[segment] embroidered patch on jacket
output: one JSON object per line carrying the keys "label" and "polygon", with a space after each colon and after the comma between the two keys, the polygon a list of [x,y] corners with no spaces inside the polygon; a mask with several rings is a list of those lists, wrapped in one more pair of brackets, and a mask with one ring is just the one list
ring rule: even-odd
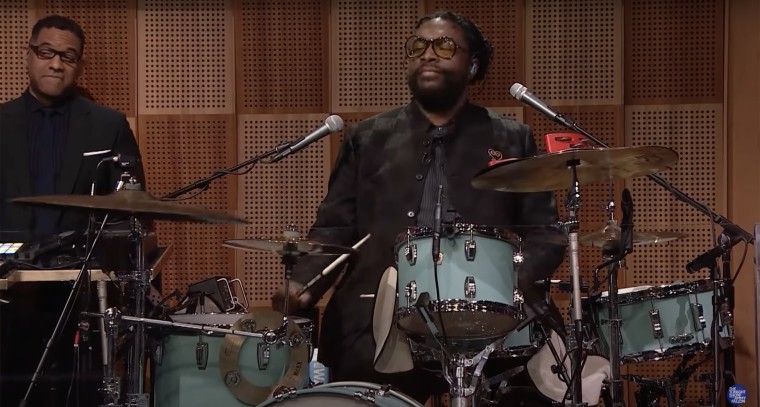
{"label": "embroidered patch on jacket", "polygon": [[502,159],[503,155],[500,151],[492,149],[488,149],[488,154],[494,162]]}

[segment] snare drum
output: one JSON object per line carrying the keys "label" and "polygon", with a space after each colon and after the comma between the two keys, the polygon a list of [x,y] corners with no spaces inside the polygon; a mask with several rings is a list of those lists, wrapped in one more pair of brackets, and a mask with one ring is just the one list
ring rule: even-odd
{"label": "snare drum", "polygon": [[[220,333],[183,331],[172,333],[163,338],[154,358],[156,367],[154,398],[156,407],[203,406],[215,405],[222,406],[246,406],[251,405],[238,399],[230,377],[224,378],[220,370],[222,366],[220,352],[225,346],[225,335]],[[291,359],[291,347],[272,345],[265,349],[261,338],[247,337],[240,348],[236,367],[241,376],[257,387],[266,388],[274,387],[287,372]],[[171,316],[175,322],[180,322],[228,328],[246,314],[193,314]],[[310,334],[313,324],[309,319],[290,317],[302,331],[311,356]],[[308,378],[305,377],[299,387],[307,386]]]}
{"label": "snare drum", "polygon": [[[621,361],[632,362],[664,359],[689,352],[706,350],[711,340],[711,326],[713,319],[712,292],[712,282],[708,280],[698,280],[693,282],[659,286],[659,287],[644,286],[628,288],[619,290],[619,316],[622,321],[621,332]],[[594,317],[604,354],[609,356],[609,342],[608,307],[609,301],[608,292],[604,292],[601,297],[594,301]],[[729,326],[721,326],[721,338],[728,338],[732,335]]]}
{"label": "snare drum", "polygon": [[440,333],[445,333],[452,340],[498,338],[513,330],[523,317],[520,300],[515,300],[517,278],[514,263],[518,245],[518,237],[507,231],[491,227],[457,223],[453,228],[442,236],[440,242],[440,255],[437,263],[438,277],[436,282],[432,257],[433,234],[431,228],[412,228],[397,237],[395,252],[398,272],[398,326],[410,334],[428,336],[430,331],[416,310],[415,305],[420,295],[426,292],[431,296],[428,308]]}
{"label": "snare drum", "polygon": [[362,382],[335,382],[306,389],[298,390],[293,394],[280,395],[259,405],[259,407],[272,406],[286,406],[290,407],[307,406],[322,406],[343,407],[372,405],[386,407],[421,407],[423,406],[404,394],[377,384]]}

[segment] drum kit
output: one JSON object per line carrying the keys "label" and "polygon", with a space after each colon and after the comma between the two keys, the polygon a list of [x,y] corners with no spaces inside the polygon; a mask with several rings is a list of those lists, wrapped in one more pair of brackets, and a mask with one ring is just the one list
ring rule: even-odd
{"label": "drum kit", "polygon": [[[592,390],[585,381],[597,372],[586,373],[589,366],[607,365],[601,377],[611,393],[610,405],[622,406],[621,364],[686,356],[732,344],[730,312],[715,312],[724,282],[719,278],[655,287],[617,288],[616,271],[633,245],[662,243],[684,237],[678,233],[634,231],[624,195],[623,219],[619,228],[612,217],[612,198],[609,205],[610,223],[600,231],[580,236],[577,215],[581,201],[581,186],[654,174],[675,164],[677,153],[664,147],[573,148],[539,156],[493,163],[472,179],[475,188],[513,192],[568,190],[566,202],[567,219],[559,225],[562,239],[544,243],[568,245],[571,276],[572,316],[568,331],[561,333],[559,341],[527,312],[516,278],[523,260],[523,238],[510,230],[460,223],[448,225],[444,237],[434,228],[412,228],[398,236],[395,247],[397,272],[393,323],[406,336],[416,362],[438,363],[450,387],[450,406],[496,405],[487,395],[490,382],[483,377],[487,360],[548,356],[549,365],[533,369],[561,381],[560,391],[537,388],[557,405],[596,405],[600,389]],[[102,388],[104,406],[148,406],[150,398],[145,385],[148,326],[162,331],[160,345],[152,350],[154,406],[227,405],[313,405],[331,401],[339,405],[371,404],[393,406],[418,406],[417,402],[385,385],[360,382],[340,382],[313,386],[306,376],[313,348],[311,341],[312,322],[287,316],[289,310],[246,313],[245,306],[230,312],[170,315],[165,320],[146,317],[146,296],[151,281],[141,242],[147,232],[146,221],[157,220],[245,223],[241,218],[153,197],[132,181],[106,196],[40,196],[14,199],[19,203],[62,207],[131,216],[131,236],[135,240],[134,271],[117,277],[132,288],[132,304],[125,309],[111,308],[87,316],[104,320],[108,358]],[[282,258],[287,291],[293,267],[302,255],[352,255],[366,238],[351,249],[302,239],[295,230],[287,230],[281,239],[227,240],[224,245],[237,249],[274,252]],[[578,258],[579,244],[602,248],[605,264],[595,270],[595,283],[584,300]],[[126,367],[118,373],[114,351],[117,336],[129,333],[131,346]],[[609,268],[608,292],[599,292],[598,271]],[[603,364],[590,358],[603,356]],[[546,377],[533,379],[548,383]]]}

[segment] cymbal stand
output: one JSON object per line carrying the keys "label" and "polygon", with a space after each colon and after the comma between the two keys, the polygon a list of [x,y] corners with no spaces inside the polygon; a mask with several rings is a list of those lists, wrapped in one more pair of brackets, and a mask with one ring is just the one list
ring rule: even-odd
{"label": "cymbal stand", "polygon": [[[129,354],[126,372],[127,373],[126,406],[130,407],[134,406],[147,407],[149,403],[149,394],[145,393],[144,382],[145,350],[146,338],[145,325],[141,322],[136,322],[133,327],[133,343]],[[145,316],[146,300],[150,282],[150,271],[146,269],[145,262],[144,241],[147,231],[136,217],[130,219],[132,232],[131,238],[135,246],[135,259],[136,263],[134,272],[128,278],[132,284],[134,292],[134,317],[141,318]],[[124,189],[137,188],[139,184],[127,184]]]}
{"label": "cymbal stand", "polygon": [[572,314],[574,327],[575,346],[572,350],[568,348],[568,352],[571,356],[571,382],[569,387],[572,392],[572,406],[580,407],[585,405],[582,400],[582,389],[581,374],[583,355],[583,349],[581,295],[581,288],[579,258],[579,249],[578,236],[579,222],[576,215],[580,207],[581,198],[579,184],[577,176],[577,166],[580,165],[580,160],[575,159],[567,161],[566,165],[572,172],[572,182],[566,198],[565,206],[568,213],[568,219],[565,223],[565,227],[568,233],[569,261],[573,290],[573,307]]}

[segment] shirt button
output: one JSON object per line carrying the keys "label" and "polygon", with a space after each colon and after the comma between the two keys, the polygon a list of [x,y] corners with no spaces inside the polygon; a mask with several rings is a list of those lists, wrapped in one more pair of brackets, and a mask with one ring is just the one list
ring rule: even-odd
{"label": "shirt button", "polygon": [[412,218],[415,216],[415,212],[414,211],[410,211],[408,212],[407,213],[407,217]]}
{"label": "shirt button", "polygon": [[423,175],[421,174],[416,174],[415,177],[415,179],[419,181],[423,179]]}

